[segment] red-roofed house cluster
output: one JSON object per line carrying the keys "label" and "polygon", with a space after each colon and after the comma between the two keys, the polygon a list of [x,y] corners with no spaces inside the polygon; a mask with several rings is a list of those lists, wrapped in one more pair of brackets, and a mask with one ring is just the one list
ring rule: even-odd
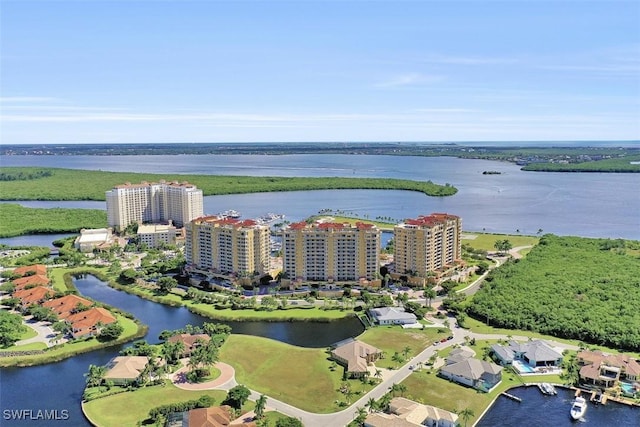
{"label": "red-roofed house cluster", "polygon": [[73,294],[58,296],[56,292],[50,285],[50,281],[47,275],[47,269],[45,265],[38,264],[14,269],[13,274],[19,277],[11,281],[15,288],[11,297],[19,299],[18,308],[24,313],[33,305],[49,308],[56,315],[59,320],[67,322],[70,326],[70,334],[75,338],[97,335],[102,327],[117,321],[116,316],[106,309],[101,307],[93,307],[94,303],[87,299]]}

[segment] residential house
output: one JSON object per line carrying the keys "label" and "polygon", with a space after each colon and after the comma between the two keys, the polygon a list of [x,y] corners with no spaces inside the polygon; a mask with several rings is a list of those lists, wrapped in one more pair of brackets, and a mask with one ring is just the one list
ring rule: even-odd
{"label": "residential house", "polygon": [[[184,413],[180,427],[222,427],[229,426],[234,419],[232,408],[227,405],[204,408],[197,408]],[[256,423],[252,421],[248,422],[234,423],[233,426],[242,427],[255,427]]]}
{"label": "residential house", "polygon": [[379,308],[374,308],[369,310],[369,313],[374,323],[381,325],[387,325],[398,324],[402,325],[407,324],[413,324],[417,323],[417,317],[412,313],[405,312],[404,308],[392,307],[381,307]]}
{"label": "residential house", "polygon": [[21,290],[18,290],[13,293],[13,297],[18,298],[21,303],[21,307],[24,311],[28,306],[35,304],[41,304],[55,294],[54,290],[50,288],[42,286],[35,287]]}
{"label": "residential house", "polygon": [[145,356],[117,356],[108,363],[106,367],[107,371],[105,374],[104,379],[110,381],[118,385],[125,385],[137,381],[143,371],[149,362],[149,358]]}
{"label": "residential house", "polygon": [[579,372],[580,382],[605,388],[609,388],[617,385],[619,381],[635,382],[640,381],[640,365],[639,361],[625,354],[609,354],[598,351],[583,350],[577,354],[577,360],[581,367]]}
{"label": "residential house", "polygon": [[345,367],[347,375],[351,377],[360,377],[366,375],[368,371],[367,366],[380,358],[382,354],[382,351],[366,343],[356,340],[352,340],[337,347],[331,352],[332,358]]}
{"label": "residential house", "polygon": [[50,279],[45,275],[36,274],[36,275],[25,276],[20,278],[14,279],[12,282],[16,290],[21,290],[38,286],[48,286],[50,283]]}
{"label": "residential house", "polygon": [[199,346],[202,341],[210,341],[210,336],[206,334],[178,334],[170,337],[167,341],[172,342],[182,342],[184,345],[183,357],[187,357],[191,355],[192,351]]}
{"label": "residential house", "polygon": [[543,340],[534,340],[520,343],[512,340],[505,346],[498,344],[491,345],[491,353],[493,357],[500,365],[505,366],[511,365],[514,360],[520,360],[532,367],[556,367],[561,365],[563,356],[561,352],[555,349]]}
{"label": "residential house", "polygon": [[493,363],[469,357],[460,359],[461,354],[457,353],[454,358],[446,359],[446,364],[439,370],[439,375],[450,380],[485,392],[489,391],[501,381],[502,377],[502,367]]}
{"label": "residential house", "polygon": [[36,265],[24,266],[16,267],[12,272],[16,275],[22,277],[26,275],[40,275],[47,276],[47,269],[46,265],[40,264],[34,264]]}
{"label": "residential house", "polygon": [[82,311],[69,315],[65,320],[71,324],[71,335],[75,338],[94,335],[98,334],[103,326],[113,323],[117,321],[116,317],[109,311],[101,307],[95,307],[84,311]]}
{"label": "residential house", "polygon": [[74,294],[70,294],[59,298],[52,299],[41,304],[45,307],[51,308],[57,315],[61,319],[65,319],[76,312],[79,306],[89,307],[93,305],[93,302]]}
{"label": "residential house", "polygon": [[454,413],[432,406],[418,403],[402,397],[396,397],[391,400],[389,407],[389,413],[372,413],[367,416],[364,423],[365,427],[412,427],[416,426],[439,427],[454,427],[457,425],[458,415]]}

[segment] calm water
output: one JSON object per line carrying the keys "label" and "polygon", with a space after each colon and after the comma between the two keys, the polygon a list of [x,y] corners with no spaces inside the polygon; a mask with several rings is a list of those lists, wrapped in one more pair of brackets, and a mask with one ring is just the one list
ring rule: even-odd
{"label": "calm water", "polygon": [[[37,420],[8,421],[3,418],[0,425],[40,426],[53,425],[86,426],[90,425],[84,418],[81,411],[80,403],[85,382],[84,376],[90,364],[105,365],[124,345],[82,355],[54,364],[25,368],[3,368],[0,372],[0,401],[2,409],[63,410],[69,411],[69,420],[47,424]],[[74,279],[74,283],[82,294],[130,312],[150,328],[145,340],[157,344],[159,335],[163,330],[180,328],[187,324],[198,325],[211,320],[194,314],[183,307],[171,307],[155,303],[111,288],[93,276],[89,276]],[[364,329],[360,321],[354,317],[326,324],[315,323],[263,322],[224,322],[232,327],[234,333],[262,336],[305,347],[324,347],[341,340],[361,334]]]}
{"label": "calm water", "polygon": [[640,409],[610,402],[605,405],[594,405],[590,403],[583,419],[577,422],[570,419],[569,412],[573,398],[573,391],[559,388],[557,396],[545,396],[535,387],[519,387],[508,392],[521,398],[521,403],[502,396],[497,400],[486,415],[477,423],[475,427],[531,427],[546,426],[561,427],[565,426],[596,427],[640,427]]}
{"label": "calm water", "polygon": [[[401,191],[351,190],[290,192],[205,197],[205,212],[213,214],[228,209],[237,209],[246,217],[255,217],[269,212],[284,213],[289,221],[301,220],[326,208],[350,212],[363,218],[381,216],[401,219],[433,212],[448,212],[462,216],[464,230],[533,234],[539,229],[561,235],[640,239],[640,174],[574,174],[522,172],[516,165],[499,162],[445,158],[335,155],[245,156],[56,156],[3,156],[0,160],[2,166],[40,166],[113,171],[130,171],[156,173],[273,176],[314,176],[385,177],[450,183],[460,189],[456,196],[444,198],[427,197],[417,193]],[[84,383],[83,374],[90,364],[105,364],[119,349],[94,352],[52,365],[0,371],[0,402],[3,409],[66,409],[70,411],[70,420],[54,424],[77,426],[87,425],[80,411],[79,403]],[[481,421],[480,426],[561,426],[568,422],[568,398],[546,398],[537,390],[517,389],[514,393],[526,398],[521,405],[501,397]],[[130,311],[152,328],[146,339],[154,343],[160,330],[178,328],[188,323],[199,325],[203,320],[184,309],[161,306],[106,287],[92,277],[76,281],[82,293]],[[312,325],[244,323],[234,328],[234,332],[266,336],[301,345],[332,339],[309,329]],[[614,405],[601,408],[590,407],[585,421],[594,426],[640,426],[637,410]],[[26,206],[106,209],[104,202],[20,202]],[[55,236],[25,236],[11,239],[0,239],[0,244],[48,246]],[[9,422],[3,419],[0,425],[44,425],[41,421]],[[502,175],[482,175],[483,170],[499,170]]]}
{"label": "calm water", "polygon": [[[460,190],[455,196],[442,198],[428,197],[416,192],[401,191],[351,190],[310,191],[217,196],[205,197],[205,213],[212,214],[229,209],[239,210],[247,219],[269,212],[284,213],[289,221],[301,220],[326,208],[348,212],[363,218],[390,217],[397,220],[433,212],[446,212],[462,216],[464,230],[509,233],[537,234],[538,229],[560,235],[640,239],[640,174],[586,174],[523,172],[514,164],[482,160],[388,156],[329,155],[292,155],[276,156],[254,155],[178,155],[174,156],[3,156],[2,166],[49,166],[95,170],[148,172],[153,173],[273,176],[302,176],[383,177],[450,183]],[[22,202],[25,206],[44,207],[59,206],[106,209],[105,202]],[[502,175],[481,175],[484,170],[501,171]]]}

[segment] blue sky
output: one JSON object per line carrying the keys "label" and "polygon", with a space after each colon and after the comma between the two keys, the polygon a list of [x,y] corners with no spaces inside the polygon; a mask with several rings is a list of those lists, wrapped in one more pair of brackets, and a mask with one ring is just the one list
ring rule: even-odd
{"label": "blue sky", "polygon": [[0,0],[0,51],[1,141],[5,144],[36,143],[110,143],[318,141],[501,141],[640,140],[640,1],[548,1],[526,0],[496,1],[188,1],[64,1]]}

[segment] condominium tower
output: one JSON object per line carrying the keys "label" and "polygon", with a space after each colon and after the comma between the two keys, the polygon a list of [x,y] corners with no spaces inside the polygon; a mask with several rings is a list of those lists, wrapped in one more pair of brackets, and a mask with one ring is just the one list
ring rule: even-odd
{"label": "condominium tower", "polygon": [[283,272],[292,280],[344,281],[364,279],[371,280],[375,279],[379,266],[379,255],[381,244],[381,233],[379,229],[371,224],[358,223],[354,225],[345,223],[318,222],[309,224],[305,222],[301,222],[288,225],[282,233]]}
{"label": "condominium tower", "polygon": [[108,222],[109,226],[121,230],[133,223],[162,223],[171,220],[175,226],[181,227],[193,219],[203,215],[203,192],[195,186],[186,182],[169,182],[161,181],[157,183],[143,182],[139,184],[128,183],[117,186],[106,192]]}
{"label": "condominium tower", "polygon": [[394,227],[394,260],[396,273],[422,275],[440,270],[452,265],[461,258],[461,220],[458,216],[441,213],[436,213],[426,216],[420,216],[415,219],[408,219]]}
{"label": "condominium tower", "polygon": [[269,268],[270,236],[268,225],[262,225],[253,220],[243,220],[214,216],[196,218],[185,225],[185,256],[187,267],[227,275],[234,274],[238,275],[247,274],[252,275],[256,274],[261,275],[267,273]]}

